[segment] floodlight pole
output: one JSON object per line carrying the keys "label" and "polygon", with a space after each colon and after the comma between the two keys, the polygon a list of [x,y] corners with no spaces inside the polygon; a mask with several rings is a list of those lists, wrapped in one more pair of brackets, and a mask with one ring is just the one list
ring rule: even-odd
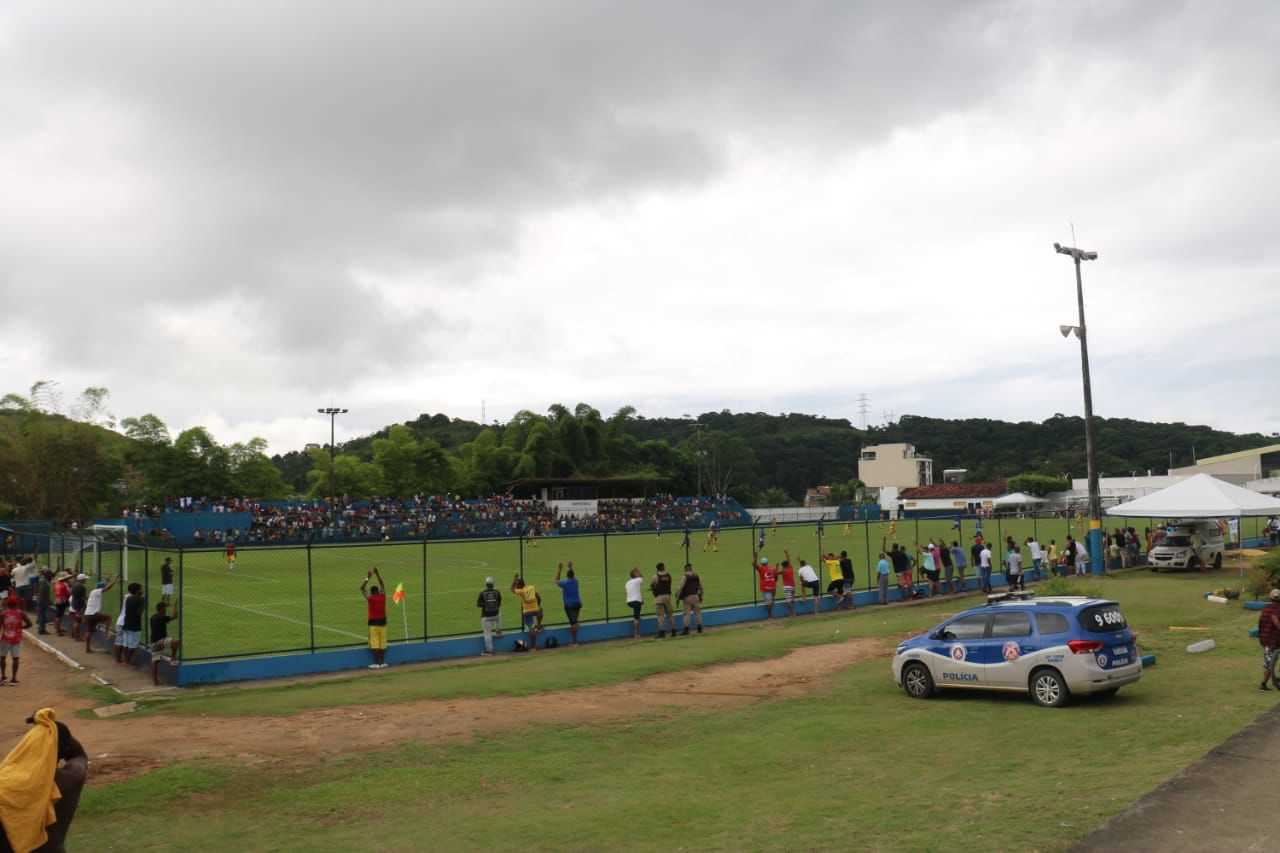
{"label": "floodlight pole", "polygon": [[1080,343],[1084,409],[1087,469],[1089,501],[1089,522],[1088,541],[1091,569],[1094,574],[1102,574],[1105,568],[1101,525],[1102,514],[1094,429],[1090,371],[1082,283],[1081,262],[1097,260],[1097,252],[1085,251],[1075,247],[1065,247],[1055,242],[1054,247],[1057,253],[1070,256],[1074,262],[1077,291],[1078,313],[1078,326],[1074,329]]}
{"label": "floodlight pole", "polygon": [[317,408],[318,413],[329,415],[331,420],[331,438],[329,446],[330,459],[329,500],[332,523],[336,526],[335,484],[336,474],[336,415],[348,413],[348,409],[335,407]]}

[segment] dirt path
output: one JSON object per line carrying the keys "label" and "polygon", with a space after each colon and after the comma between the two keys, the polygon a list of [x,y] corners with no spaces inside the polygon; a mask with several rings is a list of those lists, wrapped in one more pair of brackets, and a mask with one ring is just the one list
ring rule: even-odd
{"label": "dirt path", "polygon": [[75,684],[85,678],[36,648],[24,648],[23,685],[0,689],[0,743],[13,744],[26,728],[21,721],[37,707],[54,707],[91,754],[95,781],[114,781],[179,760],[208,757],[248,764],[274,763],[305,765],[323,756],[410,741],[436,743],[467,739],[532,723],[588,723],[677,709],[727,707],[800,696],[820,687],[827,677],[858,661],[891,655],[893,639],[860,639],[842,643],[799,648],[778,659],[734,663],[653,676],[637,682],[516,697],[416,701],[375,706],[351,706],[304,712],[286,717],[153,717],[84,720],[73,717],[73,711],[97,704],[74,693]]}

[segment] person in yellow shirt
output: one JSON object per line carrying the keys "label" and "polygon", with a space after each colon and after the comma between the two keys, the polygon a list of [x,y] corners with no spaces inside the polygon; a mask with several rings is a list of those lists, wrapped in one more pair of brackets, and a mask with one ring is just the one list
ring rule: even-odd
{"label": "person in yellow shirt", "polygon": [[844,579],[839,560],[834,553],[828,553],[822,556],[823,563],[827,572],[829,581],[826,592],[834,596],[834,607],[839,608],[845,599],[844,588]]}
{"label": "person in yellow shirt", "polygon": [[520,599],[523,625],[526,633],[529,650],[536,652],[538,635],[542,629],[543,619],[542,601],[540,595],[533,584],[527,584],[518,573],[514,576],[511,591]]}
{"label": "person in yellow shirt", "polygon": [[1056,544],[1056,540],[1051,540],[1045,552],[1045,560],[1048,570],[1051,575],[1057,575],[1057,569],[1059,553]]}

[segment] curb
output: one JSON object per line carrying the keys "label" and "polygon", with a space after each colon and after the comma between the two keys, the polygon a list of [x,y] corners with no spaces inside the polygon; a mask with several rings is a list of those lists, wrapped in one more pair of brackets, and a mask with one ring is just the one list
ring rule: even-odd
{"label": "curb", "polygon": [[39,638],[39,636],[28,631],[24,631],[24,635],[38,646],[42,650],[54,656],[59,660],[71,668],[78,671],[83,671],[86,667],[61,651]]}

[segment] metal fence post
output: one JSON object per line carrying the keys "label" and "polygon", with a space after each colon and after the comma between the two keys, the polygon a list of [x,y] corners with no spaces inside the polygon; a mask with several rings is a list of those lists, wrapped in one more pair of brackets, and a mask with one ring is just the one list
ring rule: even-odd
{"label": "metal fence post", "polygon": [[524,578],[524,563],[525,541],[525,536],[523,531],[518,541],[519,547],[519,576],[522,581]]}
{"label": "metal fence post", "polygon": [[751,567],[751,577],[752,599],[753,606],[758,605],[756,562],[758,557],[755,550],[757,538],[756,529],[756,525],[753,518],[751,527],[749,545],[752,554]]}
{"label": "metal fence post", "polygon": [[868,572],[868,582],[867,589],[871,591],[873,582],[870,539],[869,520],[864,520],[864,542],[865,546]]}
{"label": "metal fence post", "polygon": [[309,616],[308,620],[309,632],[309,645],[311,653],[315,653],[315,630],[314,607],[312,556],[311,541],[309,537],[306,543],[307,580],[308,592],[308,606]]}
{"label": "metal fence post", "polygon": [[[604,622],[609,623],[609,588],[608,531],[604,530],[602,540],[603,559],[604,603]],[[688,561],[688,551],[686,546],[686,564]]]}
{"label": "metal fence post", "polygon": [[427,577],[428,544],[427,543],[429,532],[424,532],[422,546],[422,591],[423,639],[424,643],[429,637],[428,624],[428,601],[427,586],[428,582]]}
{"label": "metal fence post", "polygon": [[177,628],[178,638],[177,658],[180,664],[185,656],[184,631],[185,608],[184,593],[185,576],[184,565],[184,551],[179,544],[178,553],[178,585],[177,594],[178,616],[178,624]]}
{"label": "metal fence post", "polygon": [[144,591],[143,597],[144,601],[144,615],[141,628],[145,644],[150,643],[149,626],[150,621],[146,614],[151,610],[151,603],[149,599],[150,588],[149,583],[149,551],[144,547],[144,583],[143,587]]}

